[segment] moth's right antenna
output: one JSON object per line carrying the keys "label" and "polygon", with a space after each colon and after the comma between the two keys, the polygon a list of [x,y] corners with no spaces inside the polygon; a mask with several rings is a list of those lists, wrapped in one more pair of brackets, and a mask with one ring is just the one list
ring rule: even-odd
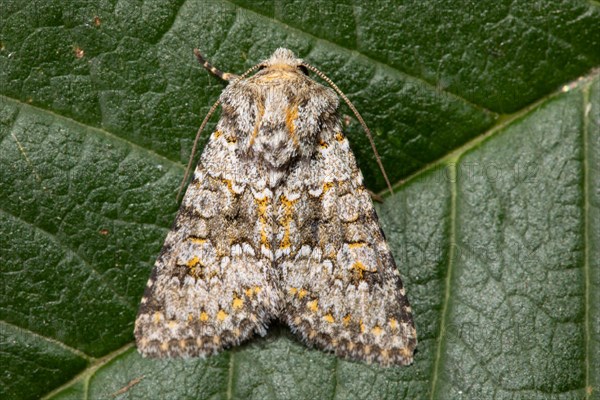
{"label": "moth's right antenna", "polygon": [[[221,79],[231,82],[232,85],[238,82],[263,65],[261,63],[257,64],[250,68],[240,76],[233,74],[223,72],[205,60],[198,49],[194,49],[194,53],[200,63],[205,68],[211,73]],[[197,147],[200,135],[212,115],[220,104],[220,98],[212,106],[205,117],[197,132],[193,145],[189,161],[176,198],[178,201],[189,176],[189,173],[193,165],[193,162]]]}
{"label": "moth's right antenna", "polygon": [[345,102],[353,112],[359,121],[359,122],[365,131],[370,143],[380,169],[388,187],[388,190],[393,194],[392,186],[388,178],[377,150],[374,142],[372,134],[370,130],[361,116],[358,111],[352,103],[336,84],[329,78],[323,73],[315,67],[304,62],[301,65],[312,71],[331,86]]}

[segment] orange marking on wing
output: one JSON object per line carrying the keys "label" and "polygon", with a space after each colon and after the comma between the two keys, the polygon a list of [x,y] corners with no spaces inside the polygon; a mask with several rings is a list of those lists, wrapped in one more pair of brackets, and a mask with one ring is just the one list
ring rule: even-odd
{"label": "orange marking on wing", "polygon": [[333,315],[329,313],[327,314],[323,317],[324,320],[329,323],[333,323],[335,320],[333,316],[331,316]]}
{"label": "orange marking on wing", "polygon": [[335,134],[335,139],[340,142],[344,140],[344,137],[342,133],[340,132],[339,132]]}
{"label": "orange marking on wing", "polygon": [[343,317],[342,321],[345,326],[346,326],[350,323],[351,317],[351,316],[352,315],[348,314],[347,315]]}
{"label": "orange marking on wing", "polygon": [[200,259],[196,256],[193,257],[193,258],[189,260],[186,264],[189,268],[193,268],[197,266],[200,262]]}
{"label": "orange marking on wing", "polygon": [[334,186],[334,182],[325,182],[323,186],[323,190],[321,196],[322,196],[326,193]]}
{"label": "orange marking on wing", "polygon": [[295,122],[298,116],[298,104],[294,104],[286,109],[286,118],[285,120],[287,129],[290,134],[295,145],[298,145],[298,141],[295,132],[296,127]]}
{"label": "orange marking on wing", "polygon": [[397,330],[399,326],[398,321],[396,319],[392,318],[391,320],[390,318],[389,324],[392,330]]}
{"label": "orange marking on wing", "polygon": [[307,303],[308,310],[309,309],[313,312],[317,312],[318,310],[318,300],[314,300]]}
{"label": "orange marking on wing", "polygon": [[267,211],[269,204],[269,197],[265,197],[259,200],[255,199],[258,206],[258,211],[260,227],[260,243],[270,250],[271,245],[267,236],[266,228],[268,223]]}
{"label": "orange marking on wing", "polygon": [[365,242],[353,242],[348,244],[349,248],[352,249],[363,247],[367,245]]}
{"label": "orange marking on wing", "polygon": [[201,278],[203,274],[201,267],[204,267],[203,266],[199,258],[200,257],[194,256],[193,258],[189,260],[186,264],[189,270],[188,269],[188,274],[196,278]]}
{"label": "orange marking on wing", "polygon": [[230,192],[233,194],[235,194],[235,192],[233,190],[233,186],[232,188],[233,182],[231,180],[227,179],[221,178],[221,182],[225,184]]}
{"label": "orange marking on wing", "polygon": [[258,113],[256,116],[253,132],[250,138],[249,142],[249,146],[252,146],[258,134],[260,126],[261,121],[265,111],[264,106],[261,101],[257,99],[256,104],[258,109]]}
{"label": "orange marking on wing", "polygon": [[208,315],[205,311],[201,312],[200,317],[199,316],[200,321],[205,322],[208,320]]}
{"label": "orange marking on wing", "polygon": [[213,137],[216,139],[222,136],[222,132],[220,130],[216,130],[213,134]]}
{"label": "orange marking on wing", "polygon": [[282,248],[287,248],[291,246],[290,233],[290,226],[293,219],[293,208],[298,199],[292,201],[288,199],[285,195],[281,195],[280,198],[281,203],[284,209],[283,211],[283,215],[280,221],[281,226],[284,228],[284,234],[279,247]]}
{"label": "orange marking on wing", "polygon": [[220,322],[221,321],[225,320],[228,316],[228,315],[224,310],[220,310],[217,314],[217,318]]}
{"label": "orange marking on wing", "polygon": [[232,302],[232,305],[233,309],[238,310],[242,308],[244,304],[244,299],[239,297],[235,296]]}
{"label": "orange marking on wing", "polygon": [[362,280],[363,278],[363,272],[367,269],[365,265],[361,262],[360,261],[356,261],[352,266],[353,271],[353,275],[356,280]]}
{"label": "orange marking on wing", "polygon": [[306,290],[302,288],[298,293],[299,300],[300,299],[301,299],[305,297],[308,293],[307,290]]}
{"label": "orange marking on wing", "polygon": [[380,327],[378,326],[374,326],[371,331],[373,335],[378,336],[379,336],[383,333],[383,329]]}

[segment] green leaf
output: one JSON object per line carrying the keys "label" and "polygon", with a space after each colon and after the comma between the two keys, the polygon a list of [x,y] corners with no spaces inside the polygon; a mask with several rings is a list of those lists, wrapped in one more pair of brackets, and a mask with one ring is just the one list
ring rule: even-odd
{"label": "green leaf", "polygon": [[[356,3],[312,1],[22,1],[0,0],[0,349],[0,399],[192,398],[197,399],[398,399],[596,399],[600,388],[600,4],[581,1],[433,1]],[[413,366],[399,368],[382,368],[343,360],[304,346],[284,326],[272,325],[268,335],[206,360],[147,360],[136,354],[132,332],[137,306],[151,268],[177,210],[176,195],[199,123],[225,86],[195,63],[192,48],[199,47],[217,67],[239,74],[283,45],[329,75],[356,105],[371,128],[388,174],[398,188],[378,210],[413,306],[420,343]],[[365,135],[348,108],[339,111],[370,190],[382,190],[385,186]]]}

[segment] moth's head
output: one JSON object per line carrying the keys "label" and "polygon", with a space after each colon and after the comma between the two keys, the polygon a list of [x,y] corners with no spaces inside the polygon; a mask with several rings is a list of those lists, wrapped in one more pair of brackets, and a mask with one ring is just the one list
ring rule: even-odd
{"label": "moth's head", "polygon": [[302,62],[302,60],[297,58],[291,50],[284,48],[278,48],[269,58],[262,63],[265,67],[270,67],[278,65],[285,65],[295,67],[299,66]]}
{"label": "moth's head", "polygon": [[274,72],[299,73],[306,75],[308,74],[308,70],[304,67],[302,59],[296,57],[291,50],[284,48],[278,48],[271,56],[271,57],[262,62],[260,66],[261,70],[265,70]]}

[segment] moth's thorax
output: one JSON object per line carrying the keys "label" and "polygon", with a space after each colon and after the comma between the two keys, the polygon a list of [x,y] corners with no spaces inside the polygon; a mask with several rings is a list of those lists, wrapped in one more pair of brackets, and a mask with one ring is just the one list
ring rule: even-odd
{"label": "moth's thorax", "polygon": [[302,80],[307,78],[298,69],[287,64],[277,64],[266,68],[257,74],[252,78],[253,82],[257,85],[271,86],[272,85],[290,85],[299,84]]}
{"label": "moth's thorax", "polygon": [[295,57],[293,53],[287,49],[280,48],[268,59],[261,64],[261,70],[250,79],[253,82],[258,85],[296,85],[304,80],[308,79],[304,73],[299,69],[303,61]]}

